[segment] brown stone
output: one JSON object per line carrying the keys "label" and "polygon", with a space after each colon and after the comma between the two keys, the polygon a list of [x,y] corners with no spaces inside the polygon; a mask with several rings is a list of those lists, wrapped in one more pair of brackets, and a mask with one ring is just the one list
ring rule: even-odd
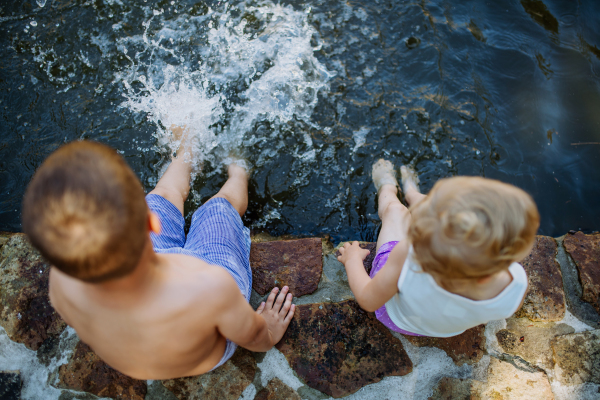
{"label": "brown stone", "polygon": [[309,239],[286,240],[252,243],[250,255],[250,262],[253,278],[253,289],[262,295],[266,294],[274,287],[282,287],[286,285],[290,288],[290,292],[296,297],[312,293],[317,289],[323,268],[322,245],[320,238],[307,238]]}
{"label": "brown stone", "polygon": [[500,346],[505,353],[518,356],[530,363],[544,369],[549,369],[553,368],[552,352],[550,343],[553,338],[557,336],[573,333],[574,329],[567,324],[551,322],[533,322],[526,318],[512,318],[507,320],[507,327],[497,332],[496,335]]}
{"label": "brown stone", "polygon": [[436,347],[444,351],[451,357],[455,364],[459,366],[466,363],[470,365],[478,362],[485,353],[485,336],[484,334],[485,328],[484,324],[470,329],[457,336],[447,338],[421,337],[405,335],[405,337],[409,342],[418,347]]}
{"label": "brown stone", "polygon": [[[373,261],[376,255],[376,242],[359,242],[360,248],[367,249],[371,252],[363,261],[363,265],[367,273],[371,273],[372,265]],[[335,256],[338,257],[340,254],[339,247],[343,247],[344,243],[340,243],[340,244],[336,250]]]}
{"label": "brown stone", "polygon": [[302,400],[298,393],[294,390],[288,386],[283,383],[280,379],[274,378],[269,383],[267,387],[258,392],[254,399],[255,400]]}
{"label": "brown stone", "polygon": [[568,234],[565,238],[563,243],[567,251],[576,263],[578,269],[583,291],[582,300],[592,304],[598,313],[600,313],[600,234],[593,234],[587,235],[580,232],[573,234]]}
{"label": "brown stone", "polygon": [[25,234],[13,234],[1,248],[0,253],[0,312],[0,324],[6,331],[11,340],[21,343],[33,350],[37,350],[48,337],[58,336],[64,329],[66,325],[50,304],[48,296],[48,282],[50,266],[30,244]]}
{"label": "brown stone", "polygon": [[472,379],[463,379],[443,377],[434,388],[432,395],[428,400],[484,400],[479,396],[483,388],[483,383]]}
{"label": "brown stone", "polygon": [[88,392],[101,397],[107,397],[119,400],[144,400],[147,390],[147,386],[146,381],[134,379],[115,370],[101,360],[99,356],[95,354],[91,348],[82,342],[78,342],[70,361],[66,364],[59,367],[59,387],[63,388]]}
{"label": "brown stone", "polygon": [[555,371],[556,379],[561,383],[568,386],[578,385],[588,382],[600,384],[600,330],[594,330],[585,332],[559,336],[553,339],[551,343],[555,365]]}
{"label": "brown stone", "polygon": [[201,375],[162,381],[162,384],[176,396],[179,400],[237,400],[241,395],[248,385],[252,383],[257,368],[256,361],[251,352],[245,349],[238,347],[232,358],[220,367],[210,372]]}
{"label": "brown stone", "polygon": [[529,285],[523,306],[515,315],[516,318],[526,317],[533,321],[559,321],[565,316],[565,299],[562,282],[562,276],[559,265],[555,259],[557,251],[557,246],[556,241],[552,238],[544,236],[536,236],[535,243],[531,253],[521,262],[528,276]]}
{"label": "brown stone", "polygon": [[354,300],[337,303],[310,304],[297,306],[294,316],[283,338],[276,346],[286,357],[290,365],[309,387],[313,388],[336,398],[344,396],[355,392],[363,386],[377,382],[387,376],[401,376],[412,372],[412,363],[405,351],[400,340],[396,338],[375,318],[374,314],[362,310]]}
{"label": "brown stone", "polygon": [[503,400],[553,400],[554,396],[547,375],[543,372],[526,372],[515,367],[511,363],[504,362],[492,357],[488,369],[487,383],[481,385],[477,385],[479,390],[478,396],[482,399]]}

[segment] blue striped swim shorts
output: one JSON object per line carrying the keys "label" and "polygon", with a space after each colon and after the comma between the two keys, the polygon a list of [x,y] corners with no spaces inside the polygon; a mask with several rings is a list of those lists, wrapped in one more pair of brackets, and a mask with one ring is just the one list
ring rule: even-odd
{"label": "blue striped swim shorts", "polygon": [[[249,301],[252,287],[252,275],[249,260],[251,242],[249,229],[244,226],[239,214],[229,201],[223,198],[214,198],[202,205],[193,215],[187,239],[184,230],[185,221],[180,211],[172,203],[161,196],[154,194],[150,194],[145,197],[150,210],[157,214],[161,222],[161,231],[159,235],[151,233],[151,239],[155,253],[183,254],[198,258],[210,264],[222,267],[234,278],[243,296]],[[228,340],[224,356],[214,369],[226,362],[233,354],[237,346]]]}

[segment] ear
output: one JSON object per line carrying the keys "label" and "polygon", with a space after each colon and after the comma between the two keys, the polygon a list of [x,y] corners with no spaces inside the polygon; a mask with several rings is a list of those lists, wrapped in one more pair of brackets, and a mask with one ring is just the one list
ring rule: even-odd
{"label": "ear", "polygon": [[161,230],[161,224],[160,220],[157,215],[153,212],[152,211],[148,211],[148,231],[156,234],[160,234]]}

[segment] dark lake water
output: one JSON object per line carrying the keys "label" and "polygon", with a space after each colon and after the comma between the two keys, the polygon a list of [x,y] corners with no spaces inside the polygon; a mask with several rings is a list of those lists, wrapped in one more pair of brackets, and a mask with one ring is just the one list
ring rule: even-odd
{"label": "dark lake water", "polygon": [[600,225],[600,0],[424,1],[285,1],[279,6],[269,2],[232,2],[112,0],[43,0],[0,3],[0,230],[20,231],[21,197],[34,171],[51,152],[66,141],[94,139],[119,149],[149,191],[163,170],[172,144],[164,128],[167,122],[193,125],[205,167],[194,179],[192,195],[187,204],[187,217],[225,181],[221,166],[224,155],[233,148],[254,164],[246,224],[257,230],[265,230],[274,235],[331,235],[334,241],[349,239],[374,240],[379,226],[370,168],[380,157],[415,166],[425,192],[440,178],[455,175],[479,175],[515,184],[533,195],[542,215],[540,234],[559,236],[570,230],[596,231]]}

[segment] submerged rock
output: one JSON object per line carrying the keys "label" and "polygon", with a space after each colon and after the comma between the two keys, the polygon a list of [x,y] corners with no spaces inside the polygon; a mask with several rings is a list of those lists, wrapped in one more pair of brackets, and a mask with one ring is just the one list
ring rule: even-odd
{"label": "submerged rock", "polygon": [[563,289],[562,276],[559,265],[555,259],[557,252],[557,243],[553,238],[544,236],[536,236],[535,243],[531,253],[521,263],[528,275],[529,287],[522,308],[515,313],[515,318],[526,317],[533,321],[559,321],[565,316],[565,297]]}
{"label": "submerged rock", "polygon": [[451,357],[455,364],[459,366],[465,364],[471,365],[478,362],[485,353],[485,325],[480,325],[470,329],[457,336],[446,338],[422,337],[403,335],[409,342],[418,347],[424,347],[426,346],[439,348],[444,351]]}
{"label": "submerged rock", "polygon": [[261,295],[265,295],[274,287],[288,286],[292,294],[297,297],[312,293],[317,289],[323,268],[322,243],[320,238],[307,238],[309,239],[286,240],[252,243],[250,255],[250,262],[253,278],[253,289]]}
{"label": "submerged rock", "polygon": [[257,367],[256,361],[251,352],[245,349],[238,347],[232,358],[220,367],[213,371],[201,375],[162,381],[162,384],[180,400],[237,400],[249,384],[253,382]]}
{"label": "submerged rock", "polygon": [[115,370],[100,359],[89,346],[80,341],[77,345],[68,363],[59,367],[59,383],[57,387],[88,392],[101,397],[107,397],[120,400],[144,400],[147,390],[147,386],[146,381],[134,379]]}
{"label": "submerged rock", "polygon": [[355,301],[350,300],[339,303],[330,303],[310,304],[297,306],[294,317],[283,338],[276,346],[285,356],[290,365],[309,387],[316,389],[329,395],[338,398],[355,392],[363,386],[377,382],[387,376],[401,376],[412,372],[412,364],[400,340],[396,338],[375,318],[374,314],[362,310]]}
{"label": "submerged rock", "polygon": [[273,378],[268,384],[265,388],[258,392],[254,399],[255,400],[302,400],[299,394],[294,390],[285,384],[278,378]]}
{"label": "submerged rock", "polygon": [[2,371],[0,374],[0,399],[5,400],[20,400],[21,398],[22,379],[19,371]]}
{"label": "submerged rock", "polygon": [[0,324],[6,331],[11,340],[22,343],[30,349],[37,350],[48,337],[57,337],[65,329],[66,325],[50,304],[48,296],[48,282],[50,266],[32,246],[24,234],[13,234],[2,246],[0,252],[0,305]]}
{"label": "submerged rock", "polygon": [[516,318],[507,319],[507,327],[497,332],[496,335],[499,344],[505,353],[518,356],[531,364],[544,369],[551,369],[553,365],[551,343],[552,339],[557,336],[573,333],[574,329],[570,326],[564,323],[544,322],[533,322],[526,318],[514,319]]}
{"label": "submerged rock", "polygon": [[568,386],[578,385],[588,382],[600,384],[600,330],[581,332],[557,337],[553,339],[551,343],[555,365],[555,371],[556,379],[561,383]]}
{"label": "submerged rock", "polygon": [[592,305],[599,314],[600,312],[600,234],[593,234],[587,235],[580,232],[566,235],[563,242],[566,249],[575,262],[579,272],[579,276],[583,291],[582,299]]}

